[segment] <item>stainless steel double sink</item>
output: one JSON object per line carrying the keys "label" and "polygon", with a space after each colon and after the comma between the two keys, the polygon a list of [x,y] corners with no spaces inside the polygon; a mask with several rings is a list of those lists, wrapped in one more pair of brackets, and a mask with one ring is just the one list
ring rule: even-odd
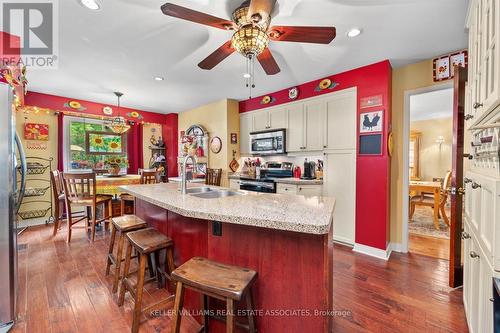
{"label": "stainless steel double sink", "polygon": [[243,195],[245,193],[243,192],[225,189],[220,189],[208,187],[204,186],[205,187],[199,187],[187,188],[186,193],[192,196],[200,198],[207,199],[227,197],[239,195]]}

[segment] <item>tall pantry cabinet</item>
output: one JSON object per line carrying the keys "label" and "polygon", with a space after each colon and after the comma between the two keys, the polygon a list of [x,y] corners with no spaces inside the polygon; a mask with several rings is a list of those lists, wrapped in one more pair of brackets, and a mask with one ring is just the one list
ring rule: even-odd
{"label": "tall pantry cabinet", "polygon": [[500,100],[499,88],[500,84],[500,44],[500,0],[470,0],[467,21],[469,35],[469,67],[465,116],[466,118],[465,127],[471,142],[465,142],[464,151],[472,153],[473,159],[467,165],[464,180],[465,195],[464,202],[465,221],[462,236],[463,241],[464,279],[463,300],[470,333],[488,333],[493,332],[492,278],[500,276],[500,170],[499,166]]}

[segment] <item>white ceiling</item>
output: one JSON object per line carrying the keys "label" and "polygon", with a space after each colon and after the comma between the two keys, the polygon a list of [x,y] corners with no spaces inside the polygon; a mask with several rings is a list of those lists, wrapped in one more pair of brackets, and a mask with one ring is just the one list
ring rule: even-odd
{"label": "white ceiling", "polygon": [[[243,74],[245,66],[244,58],[236,52],[211,71],[200,70],[197,64],[232,36],[229,32],[165,16],[159,8],[166,0],[103,0],[103,10],[95,12],[85,9],[74,0],[59,1],[60,51],[58,70],[31,70],[28,74],[29,90],[111,104],[116,101],[112,92],[118,90],[125,93],[122,102],[124,106],[164,113],[179,112],[224,98],[248,99],[248,91],[244,86]],[[284,25],[334,25],[337,29],[337,38],[329,45],[271,42],[270,48],[282,70],[277,76],[266,76],[260,66],[256,66],[256,88],[252,94],[256,96],[386,59],[396,67],[467,47],[467,39],[464,27],[467,0],[281,0],[272,23]],[[244,0],[174,0],[173,3],[228,19],[231,12]],[[362,27],[363,33],[355,39],[347,39],[346,32],[353,27]],[[151,78],[155,75],[165,76],[166,80],[159,83]]]}
{"label": "white ceiling", "polygon": [[444,89],[420,94],[410,96],[410,117],[411,121],[415,121],[432,119],[445,118],[451,117],[453,113],[453,88]]}

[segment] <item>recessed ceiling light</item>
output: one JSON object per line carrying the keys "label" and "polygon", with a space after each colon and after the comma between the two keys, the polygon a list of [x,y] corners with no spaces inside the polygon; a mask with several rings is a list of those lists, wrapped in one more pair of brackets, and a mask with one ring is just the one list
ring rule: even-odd
{"label": "recessed ceiling light", "polygon": [[99,10],[101,9],[101,5],[99,0],[79,0],[79,3],[83,6],[91,10]]}
{"label": "recessed ceiling light", "polygon": [[157,81],[163,81],[164,79],[164,77],[160,76],[154,76],[153,79]]}
{"label": "recessed ceiling light", "polygon": [[350,29],[347,33],[347,35],[349,38],[353,38],[359,36],[361,33],[361,29],[359,28],[354,28]]}
{"label": "recessed ceiling light", "polygon": [[243,77],[247,79],[250,78],[251,78],[251,74],[247,73],[245,73],[244,72]]}

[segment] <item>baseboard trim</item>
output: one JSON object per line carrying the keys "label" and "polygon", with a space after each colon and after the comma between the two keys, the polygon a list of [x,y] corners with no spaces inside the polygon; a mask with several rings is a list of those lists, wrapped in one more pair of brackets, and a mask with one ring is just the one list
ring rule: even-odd
{"label": "baseboard trim", "polygon": [[345,237],[339,236],[335,236],[334,234],[333,239],[333,241],[341,244],[346,245],[353,247],[354,243],[353,240],[349,239]]}
{"label": "baseboard trim", "polygon": [[380,259],[384,260],[388,260],[392,251],[391,246],[388,246],[386,250],[384,250],[372,247],[357,243],[355,243],[354,246],[353,251]]}
{"label": "baseboard trim", "polygon": [[388,248],[390,248],[392,253],[392,251],[402,253],[407,253],[407,251],[405,251],[404,252],[402,243],[391,243],[393,242],[389,243]]}

